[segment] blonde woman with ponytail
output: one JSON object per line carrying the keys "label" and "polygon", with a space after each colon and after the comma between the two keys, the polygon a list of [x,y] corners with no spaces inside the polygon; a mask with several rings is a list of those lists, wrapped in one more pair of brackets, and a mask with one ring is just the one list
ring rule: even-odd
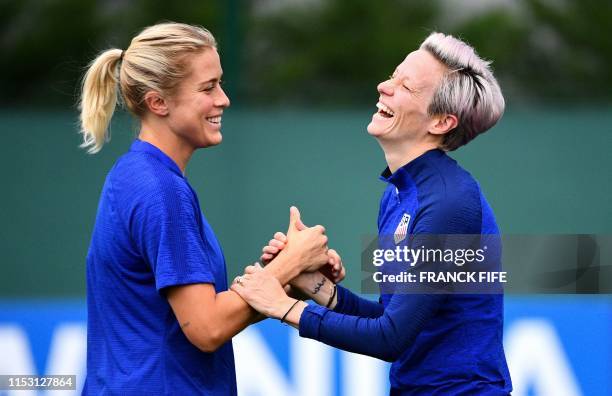
{"label": "blonde woman with ponytail", "polygon": [[[100,151],[109,140],[108,127],[118,101],[140,122],[140,132],[128,152],[118,159],[107,176],[101,195],[87,260],[88,337],[87,376],[83,391],[87,395],[119,394],[124,395],[235,395],[237,391],[231,338],[259,317],[234,291],[229,290],[224,256],[212,229],[201,212],[197,196],[185,177],[186,166],[195,150],[222,143],[221,119],[230,102],[221,86],[222,70],[214,36],[202,27],[176,23],[163,23],[146,28],[132,40],[127,50],[110,49],[102,53],[91,63],[84,77],[80,102],[82,145],[91,154]],[[314,271],[328,262],[325,232],[321,226],[303,229],[297,209],[292,207],[287,247],[264,269],[284,284],[305,270]]]}

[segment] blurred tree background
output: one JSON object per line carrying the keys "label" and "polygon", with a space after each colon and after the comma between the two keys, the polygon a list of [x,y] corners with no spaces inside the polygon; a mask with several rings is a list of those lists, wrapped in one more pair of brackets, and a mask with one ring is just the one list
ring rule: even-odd
{"label": "blurred tree background", "polygon": [[[377,99],[376,86],[433,30],[456,34],[475,46],[493,65],[511,109],[493,132],[453,154],[481,182],[505,232],[610,232],[612,208],[608,201],[612,194],[610,113],[606,107],[612,100],[612,48],[607,23],[612,17],[612,2],[591,0],[221,0],[164,2],[145,0],[0,0],[0,131],[4,150],[0,156],[1,177],[8,187],[0,199],[0,225],[0,263],[5,271],[0,278],[0,295],[84,295],[84,262],[95,215],[98,195],[108,169],[125,150],[139,128],[123,111],[113,120],[114,142],[93,158],[80,149],[76,105],[81,75],[97,53],[109,48],[128,48],[131,38],[148,25],[170,20],[206,26],[218,39],[224,71],[225,88],[232,100],[231,115],[224,119],[224,144],[194,158],[189,175],[208,217],[225,249],[230,275],[239,274],[244,264],[254,261],[263,241],[286,224],[287,207],[294,203],[302,209],[306,220],[327,225],[334,244],[349,263],[359,263],[361,236],[376,232],[375,214],[382,185],[375,177],[385,165],[379,149],[364,131]],[[353,271],[348,284],[358,285],[360,273]]]}
{"label": "blurred tree background", "polygon": [[103,1],[66,0],[0,0],[0,104],[4,107],[67,107],[76,102],[80,77],[87,63],[101,50],[112,47],[127,48],[130,39],[145,26],[164,20],[172,20],[203,25],[211,30],[218,39],[229,93],[235,106],[256,106],[277,105],[323,107],[347,107],[372,103],[376,84],[390,74],[396,65],[433,29],[458,35],[477,47],[481,55],[491,60],[510,103],[575,103],[609,102],[612,96],[612,44],[607,23],[612,17],[612,2],[595,0],[569,0],[421,1],[399,0],[381,1],[355,0],[235,0],[202,2],[175,0],[170,2],[109,0]]}

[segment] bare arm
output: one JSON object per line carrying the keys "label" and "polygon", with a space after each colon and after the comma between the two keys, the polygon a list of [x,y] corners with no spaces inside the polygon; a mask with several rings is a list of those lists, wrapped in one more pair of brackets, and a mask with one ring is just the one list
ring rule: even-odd
{"label": "bare arm", "polygon": [[337,303],[337,298],[336,285],[328,278],[320,272],[306,272],[302,273],[292,281],[291,285],[301,291],[318,304],[329,308],[330,309],[334,309]]}
{"label": "bare arm", "polygon": [[223,344],[250,324],[257,320],[259,315],[241,298],[233,290],[216,293],[213,284],[193,284],[189,285],[173,287],[168,290],[167,297],[183,332],[190,342],[204,352],[213,352]]}
{"label": "bare arm", "polygon": [[[213,352],[219,347],[260,317],[238,294],[231,290],[217,293],[212,284],[192,284],[168,288],[167,298],[185,335],[196,347],[206,352]],[[292,208],[288,237],[287,247],[264,270],[284,285],[303,271],[315,269],[328,262],[326,240],[323,227],[317,226],[298,231],[294,225],[299,219],[299,213],[296,208]]]}

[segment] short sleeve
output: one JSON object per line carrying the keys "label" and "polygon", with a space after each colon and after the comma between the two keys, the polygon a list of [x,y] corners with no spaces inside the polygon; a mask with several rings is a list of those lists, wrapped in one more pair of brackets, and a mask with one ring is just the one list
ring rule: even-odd
{"label": "short sleeve", "polygon": [[208,251],[208,247],[203,238],[203,228],[200,211],[194,194],[186,184],[176,178],[167,178],[156,191],[151,192],[142,196],[142,204],[136,207],[132,215],[130,231],[139,250],[151,267],[155,277],[156,290],[160,291],[164,288],[171,286],[198,283],[214,283],[214,277],[211,265],[212,252]]}

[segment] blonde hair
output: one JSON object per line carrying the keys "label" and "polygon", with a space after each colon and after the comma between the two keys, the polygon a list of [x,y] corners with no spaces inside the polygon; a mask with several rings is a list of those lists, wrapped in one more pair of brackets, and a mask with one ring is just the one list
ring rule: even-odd
{"label": "blonde hair", "polygon": [[93,60],[84,76],[79,106],[80,112],[80,124],[83,141],[80,147],[87,148],[89,153],[97,153],[110,138],[109,125],[119,97],[129,112],[138,117],[143,116],[146,111],[144,96],[149,91],[156,91],[170,96],[180,81],[189,74],[185,59],[188,54],[195,53],[207,48],[216,48],[216,41],[212,34],[203,27],[171,22],[146,27],[142,32],[132,39],[130,46],[124,51],[117,49],[110,49],[101,53]]}
{"label": "blonde hair", "polygon": [[452,36],[434,32],[421,44],[420,48],[427,51],[447,67],[449,71],[445,74],[436,90],[428,109],[429,115],[452,114],[458,116],[458,124],[455,129],[444,135],[442,146],[445,150],[452,151],[467,143],[496,124],[503,114],[505,106],[505,102],[500,87],[491,70],[489,62],[482,59],[470,45]]}

